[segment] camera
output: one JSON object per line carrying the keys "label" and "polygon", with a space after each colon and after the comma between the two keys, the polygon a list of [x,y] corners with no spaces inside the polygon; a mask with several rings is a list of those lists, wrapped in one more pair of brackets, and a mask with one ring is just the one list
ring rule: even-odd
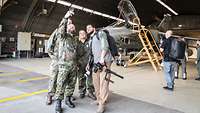
{"label": "camera", "polygon": [[100,73],[103,69],[103,65],[100,64],[102,63],[97,62],[99,63],[95,63],[93,67],[94,74],[95,73],[98,71],[100,71]]}

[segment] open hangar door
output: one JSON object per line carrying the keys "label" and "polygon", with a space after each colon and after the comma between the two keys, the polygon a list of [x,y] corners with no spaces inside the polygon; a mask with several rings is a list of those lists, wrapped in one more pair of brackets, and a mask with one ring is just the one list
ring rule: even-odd
{"label": "open hangar door", "polygon": [[47,48],[47,43],[49,36],[49,35],[37,33],[32,33],[31,42],[31,51],[32,57],[42,58],[43,57],[47,57],[48,55],[47,50],[46,46]]}
{"label": "open hangar door", "polygon": [[18,58],[22,58],[26,57],[29,58],[33,57],[32,58],[36,57],[39,58],[46,57],[48,56],[46,48],[48,39],[49,37],[49,35],[37,33],[25,32],[18,32],[17,48],[18,54]]}

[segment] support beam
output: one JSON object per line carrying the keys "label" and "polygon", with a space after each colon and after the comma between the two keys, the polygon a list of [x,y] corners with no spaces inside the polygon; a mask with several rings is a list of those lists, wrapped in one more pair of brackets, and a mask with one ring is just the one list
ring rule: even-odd
{"label": "support beam", "polygon": [[3,7],[4,5],[8,0],[0,0],[0,7]]}
{"label": "support beam", "polygon": [[39,1],[40,0],[33,0],[29,9],[26,15],[22,24],[22,31],[26,31],[26,29],[28,25],[28,23],[33,14],[35,6],[36,6]]}
{"label": "support beam", "polygon": [[175,15],[178,15],[178,13],[171,8],[166,4],[160,0],[156,0],[156,1],[166,8]]}
{"label": "support beam", "polygon": [[2,11],[8,7],[10,5],[6,6],[6,8],[3,8],[4,6],[8,1],[9,0],[0,0],[0,14],[1,16]]}
{"label": "support beam", "polygon": [[52,13],[52,11],[56,8],[58,0],[56,0],[52,6],[51,7],[49,11],[48,12],[48,16],[47,14],[48,18]]}

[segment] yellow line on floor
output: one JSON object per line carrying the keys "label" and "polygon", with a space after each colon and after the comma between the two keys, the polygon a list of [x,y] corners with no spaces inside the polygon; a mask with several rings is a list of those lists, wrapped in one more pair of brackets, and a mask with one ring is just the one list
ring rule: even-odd
{"label": "yellow line on floor", "polygon": [[50,77],[34,77],[36,78],[31,78],[22,80],[18,80],[17,82],[24,83],[24,82],[28,82],[32,81],[41,80],[49,78]]}
{"label": "yellow line on floor", "polygon": [[9,97],[1,99],[0,98],[0,103],[5,103],[6,102],[18,100],[28,97],[40,94],[48,92],[49,91],[45,89],[45,90],[36,91],[36,92],[27,93],[16,96]]}
{"label": "yellow line on floor", "polygon": [[21,71],[17,72],[8,72],[0,73],[0,76],[5,76],[14,75],[18,75],[30,72],[28,71]]}

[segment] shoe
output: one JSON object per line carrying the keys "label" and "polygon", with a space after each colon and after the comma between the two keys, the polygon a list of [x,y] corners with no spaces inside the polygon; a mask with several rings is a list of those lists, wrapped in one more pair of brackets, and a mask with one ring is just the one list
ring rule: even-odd
{"label": "shoe", "polygon": [[99,105],[99,102],[97,100],[91,103],[93,105]]}
{"label": "shoe", "polygon": [[77,100],[76,99],[76,98],[72,96],[71,99],[73,101]]}
{"label": "shoe", "polygon": [[88,93],[88,97],[92,99],[92,100],[96,100],[97,99],[95,95],[92,93]]}
{"label": "shoe", "polygon": [[175,72],[174,78],[177,79],[178,79],[178,72]]}
{"label": "shoe", "polygon": [[200,81],[200,77],[196,78],[194,79]]}
{"label": "shoe", "polygon": [[185,73],[183,73],[182,78],[183,80],[187,80],[187,74]]}
{"label": "shoe", "polygon": [[82,100],[85,96],[84,92],[83,94],[80,94],[79,96]]}
{"label": "shoe", "polygon": [[187,78],[182,78],[183,80],[187,80]]}
{"label": "shoe", "polygon": [[170,88],[167,86],[162,87],[167,90],[173,91],[174,87],[174,86],[171,88]]}
{"label": "shoe", "polygon": [[98,109],[96,113],[104,113],[105,112],[105,108],[104,105],[99,105]]}
{"label": "shoe", "polygon": [[65,100],[65,104],[69,107],[71,108],[75,108],[75,104],[71,101],[72,97],[73,96],[67,96]]}
{"label": "shoe", "polygon": [[53,100],[51,99],[54,97],[48,94],[47,96],[46,105],[51,105]]}
{"label": "shoe", "polygon": [[61,109],[62,104],[61,100],[56,100],[56,104],[55,113],[62,113],[62,107]]}

